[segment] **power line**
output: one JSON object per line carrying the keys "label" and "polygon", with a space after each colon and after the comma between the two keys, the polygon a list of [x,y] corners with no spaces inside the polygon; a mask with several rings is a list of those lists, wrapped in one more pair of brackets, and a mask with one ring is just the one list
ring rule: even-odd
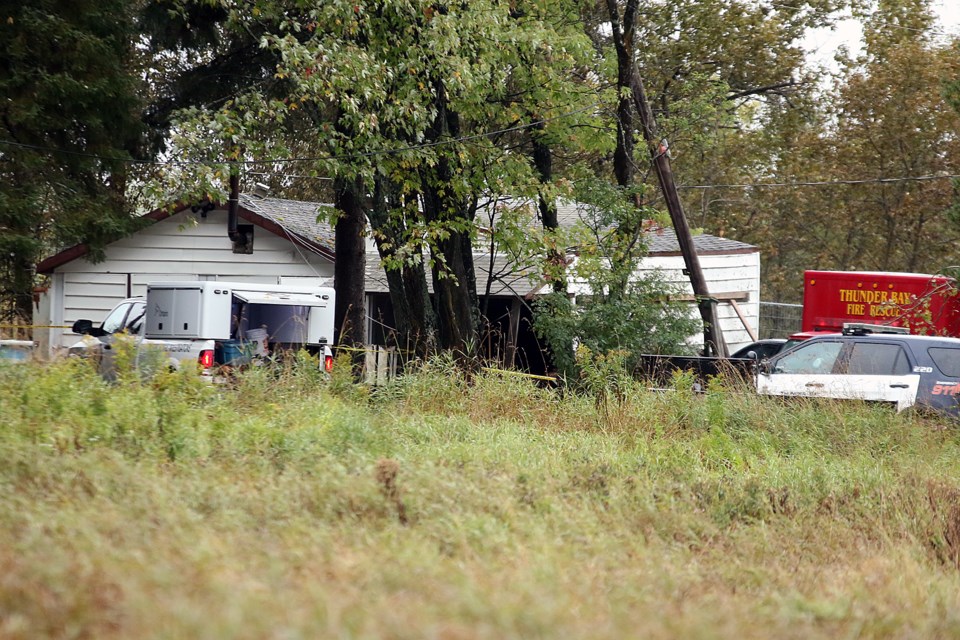
{"label": "power line", "polygon": [[[957,33],[951,33],[945,30],[939,25],[926,28],[911,27],[904,25],[887,23],[883,25],[885,31],[890,32],[894,30],[907,31],[931,36],[932,39],[939,38],[952,38],[957,37]],[[796,12],[803,7],[791,6],[772,2],[768,5],[773,8]],[[840,16],[838,21],[849,20],[855,20],[863,26],[864,22],[863,20],[852,15],[848,17]],[[933,12],[931,21],[935,24],[939,21],[939,17]],[[831,28],[836,25],[830,25]]]}
{"label": "power line", "polygon": [[263,172],[247,171],[246,175],[254,176],[277,177],[299,179],[308,179],[326,181],[333,181],[335,178],[326,177],[284,173],[278,172]]}
{"label": "power line", "polygon": [[[851,179],[822,180],[817,181],[773,182],[739,183],[698,184],[692,185],[678,185],[678,189],[696,190],[746,188],[783,188],[829,186],[841,186],[871,184],[889,184],[905,182],[916,182],[960,179],[960,174],[939,174],[937,175],[910,176],[883,178]],[[249,175],[265,176],[281,178],[327,180],[332,180],[332,178],[277,172],[248,172]]]}
{"label": "power line", "polygon": [[[162,162],[113,159],[95,155],[23,144],[0,139],[0,144],[26,148],[53,153],[65,153],[106,160],[124,161],[133,164],[160,166],[195,166],[209,164],[233,164],[245,166],[267,165],[314,161],[321,159],[339,160],[389,154],[456,143],[529,128],[544,122],[574,115],[596,106],[599,102],[584,108],[552,118],[543,119],[527,124],[494,131],[416,146],[387,150],[383,150],[348,156],[307,157],[272,160],[253,160],[232,162],[226,161],[174,161]],[[685,185],[678,185],[678,189],[699,190],[730,188],[782,188],[861,185],[866,184],[890,184],[894,183],[960,179],[960,174],[940,174],[932,175],[856,179],[780,182],[732,183]],[[249,171],[249,175],[328,181],[333,178],[275,171]]]}
{"label": "power line", "polygon": [[855,179],[784,182],[766,182],[730,184],[694,185],[678,185],[678,188],[687,189],[744,188],[765,188],[835,186],[874,184],[882,184],[929,181],[951,179],[960,179],[960,174],[942,174],[940,175],[910,176],[889,178]]}

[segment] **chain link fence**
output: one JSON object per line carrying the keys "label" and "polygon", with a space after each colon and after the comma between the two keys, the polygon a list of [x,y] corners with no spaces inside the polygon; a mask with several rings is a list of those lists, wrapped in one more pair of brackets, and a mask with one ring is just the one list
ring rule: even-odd
{"label": "chain link fence", "polygon": [[802,305],[781,303],[760,302],[759,338],[786,338],[790,335],[801,330]]}

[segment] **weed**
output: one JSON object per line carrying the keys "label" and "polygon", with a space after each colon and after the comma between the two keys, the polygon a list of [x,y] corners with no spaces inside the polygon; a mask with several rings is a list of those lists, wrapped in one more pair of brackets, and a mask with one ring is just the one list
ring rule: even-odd
{"label": "weed", "polygon": [[385,459],[379,459],[376,465],[376,479],[385,500],[396,510],[398,521],[405,526],[408,522],[406,507],[401,499],[397,482],[400,466],[395,460]]}
{"label": "weed", "polygon": [[926,488],[926,496],[931,516],[929,536],[929,543],[937,559],[943,563],[956,569],[960,569],[960,489],[933,479],[927,481]]}

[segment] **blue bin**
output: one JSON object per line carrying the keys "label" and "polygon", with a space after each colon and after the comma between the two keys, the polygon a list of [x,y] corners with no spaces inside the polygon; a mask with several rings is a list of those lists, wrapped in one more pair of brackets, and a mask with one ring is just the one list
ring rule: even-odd
{"label": "blue bin", "polygon": [[217,364],[233,366],[238,366],[249,364],[252,359],[252,344],[242,342],[238,340],[225,340],[216,343],[215,354],[215,360]]}

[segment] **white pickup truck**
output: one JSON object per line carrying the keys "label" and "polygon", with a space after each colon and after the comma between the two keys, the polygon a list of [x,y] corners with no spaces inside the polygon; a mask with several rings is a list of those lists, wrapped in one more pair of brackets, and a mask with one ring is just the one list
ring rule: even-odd
{"label": "white pickup truck", "polygon": [[73,331],[85,337],[70,348],[69,353],[96,359],[101,374],[110,380],[116,376],[115,356],[120,336],[131,336],[137,360],[142,353],[148,353],[143,362],[155,362],[157,353],[162,354],[164,363],[177,369],[187,362],[196,363],[203,375],[210,376],[219,366],[242,366],[275,350],[305,348],[320,355],[322,366],[329,371],[332,366],[333,319],[335,294],[331,287],[303,287],[210,281],[178,281],[149,284],[146,298],[129,298],[117,304],[98,327],[89,320],[79,320],[73,324]]}

